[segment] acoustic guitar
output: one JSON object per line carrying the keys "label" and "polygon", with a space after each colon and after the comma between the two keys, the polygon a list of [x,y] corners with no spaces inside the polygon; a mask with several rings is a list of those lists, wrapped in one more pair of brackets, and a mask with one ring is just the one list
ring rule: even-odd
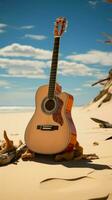
{"label": "acoustic guitar", "polygon": [[25,142],[28,148],[32,151],[37,153],[46,154],[55,154],[63,151],[67,149],[73,148],[76,142],[76,130],[73,121],[71,117],[71,112],[73,101],[73,96],[65,92],[62,92],[62,89],[60,85],[56,83],[56,78],[58,62],[58,58],[59,48],[60,38],[65,30],[66,24],[66,19],[62,17],[60,17],[56,19],[54,30],[54,45],[52,59],[50,76],[49,83],[48,85],[44,85],[38,88],[37,92],[35,97],[36,107],[35,111],[31,119],[26,128],[25,135]]}

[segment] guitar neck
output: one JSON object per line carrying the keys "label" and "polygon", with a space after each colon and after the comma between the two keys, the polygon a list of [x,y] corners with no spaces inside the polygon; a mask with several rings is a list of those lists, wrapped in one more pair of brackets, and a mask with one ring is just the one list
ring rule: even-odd
{"label": "guitar neck", "polygon": [[51,69],[50,75],[49,86],[48,94],[48,98],[53,98],[54,96],[55,87],[56,81],[57,70],[58,64],[58,59],[59,49],[60,37],[55,37],[54,41],[54,45],[52,58]]}

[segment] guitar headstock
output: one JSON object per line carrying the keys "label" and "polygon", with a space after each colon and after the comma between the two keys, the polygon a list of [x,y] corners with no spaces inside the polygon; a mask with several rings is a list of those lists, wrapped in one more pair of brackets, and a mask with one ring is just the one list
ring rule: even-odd
{"label": "guitar headstock", "polygon": [[54,30],[54,37],[61,37],[65,30],[66,30],[67,24],[66,18],[62,17],[58,17],[60,18],[57,18],[55,23]]}

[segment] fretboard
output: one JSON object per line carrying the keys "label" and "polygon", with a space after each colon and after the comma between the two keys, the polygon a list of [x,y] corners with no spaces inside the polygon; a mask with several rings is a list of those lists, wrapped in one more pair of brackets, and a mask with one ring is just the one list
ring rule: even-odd
{"label": "fretboard", "polygon": [[59,47],[60,37],[55,37],[54,41],[54,45],[52,58],[51,69],[50,75],[49,86],[48,94],[48,98],[52,99],[54,96],[55,87],[56,81],[57,69],[58,63],[58,59]]}

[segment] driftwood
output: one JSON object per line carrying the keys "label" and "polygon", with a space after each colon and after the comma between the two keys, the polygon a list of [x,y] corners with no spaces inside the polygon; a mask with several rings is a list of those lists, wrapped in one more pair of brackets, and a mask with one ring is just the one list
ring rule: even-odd
{"label": "driftwood", "polygon": [[98,125],[102,128],[112,128],[112,124],[106,121],[101,120],[96,118],[90,118],[95,122],[100,124]]}
{"label": "driftwood", "polygon": [[36,154],[28,149],[27,147],[26,150],[26,151],[22,153],[21,158],[23,161],[33,160],[36,156]]}
{"label": "driftwood", "polygon": [[6,165],[10,163],[14,160],[16,160],[20,158],[21,154],[25,151],[26,147],[26,146],[27,145],[23,144],[20,146],[15,150],[2,154],[0,154],[0,166]]}
{"label": "driftwood", "polygon": [[104,79],[102,79],[92,84],[91,86],[95,86],[96,84],[101,83],[107,80],[110,80],[110,78],[108,77]]}
{"label": "driftwood", "polygon": [[15,157],[16,153],[15,151],[11,151],[13,152],[5,153],[0,155],[0,166],[2,166],[10,163],[14,157]]}
{"label": "driftwood", "polygon": [[14,151],[16,148],[13,143],[13,141],[9,139],[5,130],[4,131],[4,142],[3,140],[0,146],[0,154],[6,153],[7,152]]}
{"label": "driftwood", "polygon": [[112,136],[109,137],[104,140],[108,140],[112,139]]}
{"label": "driftwood", "polygon": [[100,100],[101,98],[101,103],[100,101],[98,106],[99,108],[102,104],[107,102],[111,100],[112,98],[112,91],[111,93],[112,85],[112,69],[108,71],[110,72],[109,73],[107,78],[103,79],[100,80],[92,84],[92,86],[94,86],[99,83],[103,85],[103,88],[100,92],[93,100],[93,102],[96,102]]}
{"label": "driftwood", "polygon": [[97,85],[95,84],[101,83],[105,81],[109,81],[112,80],[112,69],[110,69],[108,73],[109,73],[107,78],[102,79],[92,84],[92,86]]}
{"label": "driftwood", "polygon": [[24,144],[20,141],[18,146],[14,146],[13,141],[9,140],[9,139],[7,135],[6,131],[4,131],[4,140],[0,146],[0,166],[6,165],[12,162],[12,160],[17,160],[26,149],[26,145]]}

